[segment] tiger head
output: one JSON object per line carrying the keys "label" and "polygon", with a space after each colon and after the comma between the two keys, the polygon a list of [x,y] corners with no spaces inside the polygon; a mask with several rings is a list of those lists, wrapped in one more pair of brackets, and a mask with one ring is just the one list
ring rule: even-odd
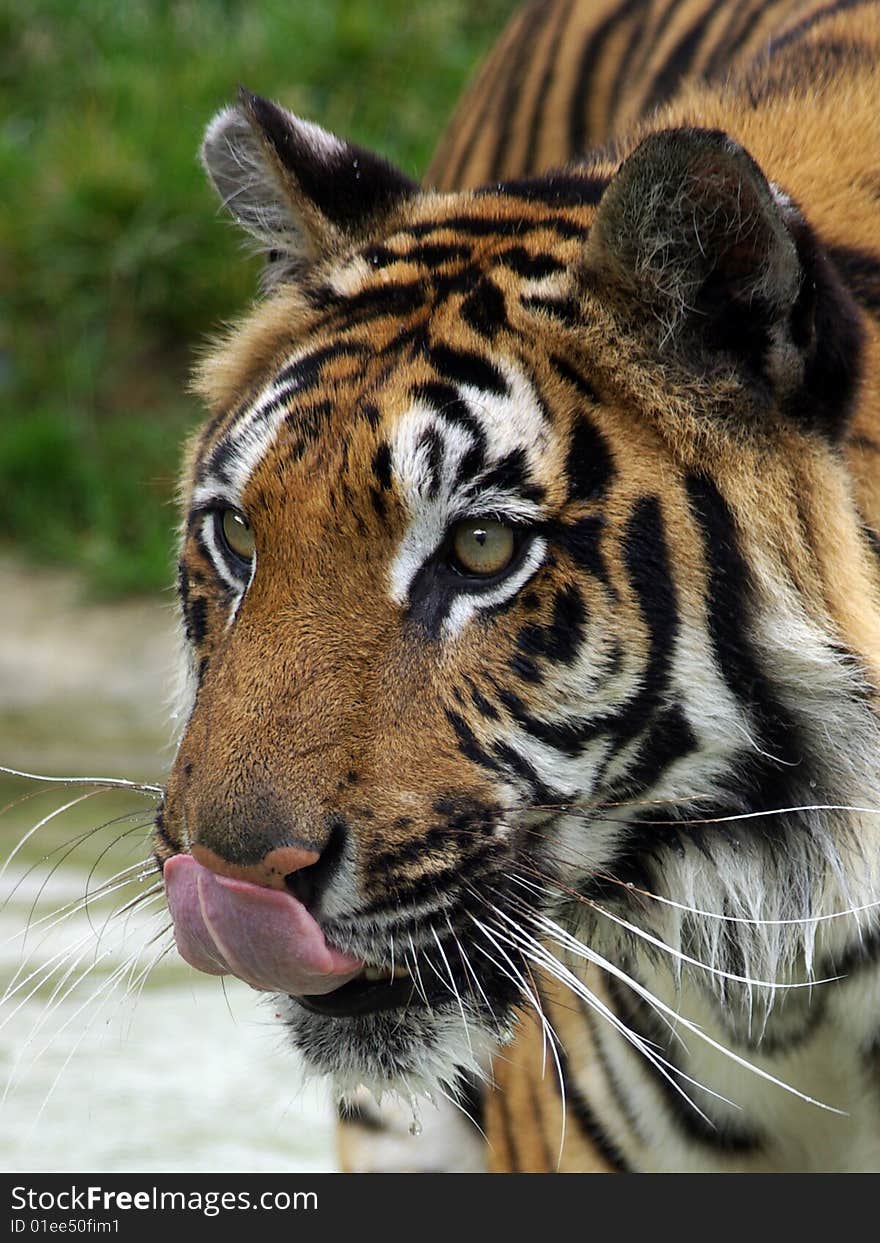
{"label": "tiger head", "polygon": [[[858,392],[861,339],[857,315],[808,224],[741,147],[719,132],[679,128],[649,135],[631,150],[529,181],[442,195],[418,187],[381,159],[246,93],[209,127],[202,158],[223,202],[268,255],[265,298],[201,363],[197,384],[212,413],[189,452],[179,586],[188,662],[185,725],[155,835],[181,952],[195,965],[288,998],[284,1015],[308,1062],[340,1084],[429,1091],[479,1062],[533,995],[535,972],[625,938],[633,901],[643,904],[641,923],[693,952],[703,933],[672,901],[750,915],[759,890],[779,920],[801,914],[814,878],[836,874],[842,831],[830,812],[760,815],[782,808],[845,802],[876,740],[867,666],[880,648],[872,617],[876,578],[839,445]],[[784,929],[761,929],[766,971],[794,962],[799,948]],[[736,947],[707,931],[716,957]]]}

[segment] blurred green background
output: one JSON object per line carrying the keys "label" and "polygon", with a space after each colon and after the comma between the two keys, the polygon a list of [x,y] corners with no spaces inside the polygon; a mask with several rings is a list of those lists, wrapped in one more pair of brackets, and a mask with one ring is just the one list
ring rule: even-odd
{"label": "blurred green background", "polygon": [[182,440],[200,413],[185,389],[191,360],[203,336],[245,307],[256,291],[257,265],[244,254],[237,231],[220,216],[195,158],[202,132],[215,110],[232,100],[239,82],[346,136],[380,150],[418,177],[467,77],[515,7],[514,0],[243,0],[0,0],[0,551],[13,550],[30,561],[68,565],[83,571],[91,593],[109,596],[164,588],[172,579],[175,482]]}

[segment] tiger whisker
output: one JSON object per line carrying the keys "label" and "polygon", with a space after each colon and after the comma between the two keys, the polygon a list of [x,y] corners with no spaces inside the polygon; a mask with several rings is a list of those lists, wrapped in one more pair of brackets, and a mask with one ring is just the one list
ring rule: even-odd
{"label": "tiger whisker", "polygon": [[[35,977],[42,976],[24,1000],[28,1000],[33,994],[46,984],[56,968],[47,969],[57,960],[61,963],[84,944],[96,940],[93,926],[88,932],[84,933],[81,939],[72,946],[65,946],[22,979],[19,978],[22,972],[27,970],[28,957],[22,960],[0,999],[0,1004],[7,1002],[28,985]],[[29,952],[31,960],[46,940],[45,935],[43,940]],[[151,891],[137,896],[130,905],[148,896]],[[127,905],[117,909],[111,914],[120,914],[125,912]],[[114,888],[125,888],[131,881],[124,881]],[[70,911],[62,919],[68,918],[77,911]],[[9,1019],[16,1013],[19,1007],[16,1007]],[[64,921],[59,919],[53,927]],[[1,1029],[7,1020],[0,1024]],[[47,936],[50,929],[45,929]]]}
{"label": "tiger whisker", "polygon": [[[661,1046],[632,1029],[581,980],[554,955],[544,943],[533,937],[504,912],[496,907],[496,912],[511,926],[531,949],[539,953],[539,962],[551,975],[585,1001],[613,1026],[631,1044],[656,1067],[658,1071],[709,1125],[715,1125],[683,1090],[674,1075],[698,1088],[733,1108],[740,1108],[736,1103],[690,1076],[661,1053]],[[642,986],[646,1003],[661,1017],[675,1039],[687,1050],[673,1023],[658,1009],[659,999]],[[625,982],[636,984],[623,970],[619,969]],[[521,912],[528,918],[534,913],[525,905]]]}
{"label": "tiger whisker", "polygon": [[410,972],[413,979],[416,984],[416,988],[419,996],[430,1012],[433,1012],[427,997],[427,995],[418,965],[417,954],[411,934],[408,934],[410,949],[412,957],[407,959],[407,963],[411,963]]}
{"label": "tiger whisker", "polygon": [[761,919],[744,916],[735,916],[694,907],[654,893],[637,886],[631,882],[623,882],[610,876],[606,878],[631,891],[658,903],[682,910],[687,913],[723,922],[745,924],[758,927],[769,926],[781,926],[812,925],[857,915],[880,906],[880,899],[839,911],[799,918]]}
{"label": "tiger whisker", "polygon": [[[52,856],[63,852],[43,879],[32,904],[28,919],[29,923],[44,891],[59,867],[65,862],[84,841],[107,828],[141,813],[137,812],[129,812],[109,820],[88,830],[70,841],[61,844],[50,851],[30,867],[21,875],[4,903],[4,907],[18,890],[22,883],[43,863],[47,862]],[[122,841],[127,835],[143,826],[137,826],[118,836],[114,842]]]}
{"label": "tiger whisker", "polygon": [[[80,794],[61,806],[52,810],[23,835],[7,857],[0,868],[0,879],[2,879],[13,860],[33,835],[58,816],[79,804],[103,792],[99,790],[89,790]],[[2,909],[16,890],[14,888],[4,901]],[[30,873],[26,872],[25,876]]]}
{"label": "tiger whisker", "polygon": [[[79,976],[74,974],[88,955],[88,948],[70,962],[66,970],[56,984],[47,1002],[19,1051],[4,1089],[2,1101],[6,1100],[9,1092],[15,1082],[17,1072],[27,1050],[36,1040],[43,1027],[58,1008],[76,987],[80,986],[103,958],[108,957],[111,951],[107,951],[101,958],[96,958]],[[62,1027],[43,1047],[38,1055],[31,1061],[36,1062],[49,1047],[54,1039],[64,1031]],[[4,1022],[4,1026],[13,1016],[9,1015]],[[74,975],[73,981],[69,983],[71,975]],[[20,1004],[13,1013],[17,1013]]]}
{"label": "tiger whisker", "polygon": [[[549,1035],[552,1048],[554,1040],[558,1042],[558,1038],[543,1009],[540,992],[532,978],[530,986],[516,966],[498,943],[490,930],[477,917],[470,915],[471,920],[492,943],[498,952],[502,954],[510,970],[514,974],[507,976],[520,986],[535,1011],[541,1024],[544,1041],[543,1054],[546,1059],[546,1043]],[[559,1085],[562,1086],[562,1078]]]}
{"label": "tiger whisker", "polygon": [[461,996],[448,960],[436,930],[432,927],[431,931],[439,953],[446,968],[455,998],[461,1014],[463,1027],[472,1061],[474,1060],[474,1052],[471,1041],[470,1028],[465,1012],[463,1000]]}
{"label": "tiger whisker", "polygon": [[106,789],[123,789],[161,797],[164,792],[162,786],[136,782],[122,778],[66,776],[62,777],[36,774],[0,765],[0,773],[12,776],[50,784],[99,786]]}
{"label": "tiger whisker", "polygon": [[806,1102],[831,1113],[846,1117],[846,1112],[809,1096],[738,1054],[712,1038],[698,1025],[685,1018],[647,990],[637,981],[628,976],[618,967],[596,951],[580,942],[557,923],[545,915],[531,915],[532,921],[564,948],[601,968],[622,981],[642,997],[652,996],[656,1005],[699,1038],[732,1061],[778,1087]]}
{"label": "tiger whisker", "polygon": [[[62,855],[57,859],[48,873],[43,879],[32,902],[27,921],[29,925],[47,887],[58,870],[74,852],[80,843],[76,842]],[[133,826],[116,836],[108,849],[116,846],[134,833],[139,833],[146,826],[139,824]],[[130,818],[130,812],[125,815],[106,822],[90,832],[90,836],[122,820]],[[87,917],[90,921],[89,904],[87,901],[84,909]],[[89,898],[88,889],[85,896]]]}
{"label": "tiger whisker", "polygon": [[80,948],[93,940],[93,934],[88,932],[72,945],[63,947],[43,963],[32,970],[26,978],[18,979],[16,975],[6,989],[0,1001],[0,1005],[9,1002],[36,978],[36,982],[31,990],[24,998],[20,998],[17,1004],[0,1022],[0,1031],[12,1020],[25,1003],[47,984],[56,971],[60,970]]}
{"label": "tiger whisker", "polygon": [[108,913],[100,930],[94,929],[94,925],[89,921],[99,942],[105,933],[111,920],[119,920],[125,915],[126,923],[132,913],[150,900],[164,894],[164,883],[160,880],[141,892],[134,895],[124,904]]}
{"label": "tiger whisker", "polygon": [[469,958],[459,937],[455,932],[450,918],[447,911],[446,921],[457,948],[465,970],[482,998],[490,1014],[497,1025],[497,1016],[474,970]]}
{"label": "tiger whisker", "polygon": [[499,970],[521,989],[533,1008],[540,1024],[542,1033],[542,1047],[545,1059],[547,1043],[549,1043],[557,1074],[560,1092],[561,1110],[560,1142],[557,1165],[561,1163],[566,1134],[567,1108],[564,1077],[559,1052],[562,1043],[546,1015],[540,1000],[540,994],[531,990],[518,970],[490,930],[480,921],[471,914],[470,918],[488,940],[492,943],[508,965],[509,970],[505,970],[495,957],[477,942],[475,947]]}
{"label": "tiger whisker", "polygon": [[[567,897],[575,898],[594,911],[678,960],[700,968],[715,976],[751,986],[779,991],[812,988],[819,985],[835,982],[841,979],[840,975],[801,982],[778,982],[766,981],[723,970],[684,953],[622,917],[614,914],[591,899],[559,884],[560,891],[565,893]],[[527,885],[524,878],[514,876],[511,878]]]}
{"label": "tiger whisker", "polygon": [[[785,806],[714,816],[690,817],[674,819],[652,820],[639,816],[637,823],[647,825],[667,826],[672,825],[707,825],[749,820],[772,816],[821,811],[880,815],[880,808],[867,806],[836,803],[816,803]],[[597,811],[634,808],[646,806],[668,806],[672,809],[691,801],[700,801],[707,796],[696,795],[657,800],[610,802],[581,804],[574,801],[560,804],[526,804],[509,810],[506,814],[526,814],[533,811],[553,811],[567,816],[592,815]]]}
{"label": "tiger whisker", "polygon": [[5,992],[3,1001],[9,1000],[36,977],[36,982],[30,992],[25,995],[0,1023],[0,1029],[6,1026],[29,1000],[60,971],[64,972],[57,981],[22,1051],[30,1044],[57,1008],[75,988],[79,987],[85,979],[100,963],[119,951],[111,947],[100,954],[96,953],[93,963],[80,975],[75,974],[92,949],[94,942],[94,932],[90,930],[71,946],[66,946],[37,968],[14,988]]}
{"label": "tiger whisker", "polygon": [[138,874],[144,867],[144,863],[140,861],[119,871],[104,881],[101,886],[87,894],[73,899],[20,929],[1,941],[0,945],[7,945],[20,938],[25,938],[34,930],[40,928],[46,933],[84,908],[86,904],[103,900],[118,889],[126,887],[139,878]]}
{"label": "tiger whisker", "polygon": [[[119,1004],[121,1004],[130,999],[131,1009],[128,1025],[125,1030],[126,1039],[131,1036],[131,1026],[134,1021],[136,1008],[140,1001],[149,978],[154,970],[175,947],[173,942],[159,947],[157,954],[150,961],[137,978],[129,982]],[[170,930],[170,925],[166,925],[147,945],[151,944]]]}
{"label": "tiger whisker", "polygon": [[541,943],[514,924],[523,940],[521,951],[537,955],[534,961],[552,976],[572,991],[597,1013],[608,1021],[619,1034],[655,1067],[658,1072],[671,1086],[710,1127],[715,1125],[678,1082],[679,1078],[734,1108],[741,1108],[732,1101],[693,1078],[662,1055],[658,1046],[633,1030],[581,980],[570,971]]}
{"label": "tiger whisker", "polygon": [[[681,1046],[685,1053],[688,1053],[687,1046],[674,1024],[661,1011],[654,1007],[650,998],[646,1001],[659,1019],[668,1029],[672,1037]],[[542,889],[523,877],[512,876],[511,879],[517,881],[522,885],[539,893]],[[519,912],[531,917],[534,913],[531,907],[524,903],[517,901],[516,906]],[[501,899],[502,895],[495,890],[495,896]],[[522,935],[527,935],[524,929],[520,928]],[[646,1036],[639,1039],[647,1040]]]}
{"label": "tiger whisker", "polygon": [[[31,1132],[36,1127],[66,1069],[125,973],[129,970],[132,961],[136,962],[144,950],[140,946],[134,953],[114,970],[53,1035],[48,1044],[43,1047],[34,1059],[38,1060],[53,1041],[88,1007],[91,1011],[90,1017],[54,1078],[31,1125]],[[94,1004],[103,992],[105,995],[98,1005]]]}
{"label": "tiger whisker", "polygon": [[[24,933],[25,938],[22,942],[22,954],[24,951],[27,937],[31,926],[35,925],[34,914],[47,884],[58,868],[75,848],[75,844],[55,865],[42,883],[32,903],[25,926]],[[107,896],[107,892],[100,892],[106,887],[102,886],[90,896],[87,892],[81,901],[78,909],[84,912],[93,932],[98,934],[91,921],[90,902],[99,900],[99,898]],[[121,888],[131,883],[130,877],[113,888]],[[129,834],[125,833],[115,840],[119,841]],[[139,862],[134,866],[139,868],[143,865]],[[95,828],[90,834],[99,831]],[[98,826],[102,828],[107,826]]]}
{"label": "tiger whisker", "polygon": [[92,880],[99,866],[108,853],[120,844],[126,838],[143,829],[152,829],[156,821],[152,818],[139,824],[132,825],[126,832],[105,845],[93,862],[90,868],[86,879],[85,892],[88,897]]}

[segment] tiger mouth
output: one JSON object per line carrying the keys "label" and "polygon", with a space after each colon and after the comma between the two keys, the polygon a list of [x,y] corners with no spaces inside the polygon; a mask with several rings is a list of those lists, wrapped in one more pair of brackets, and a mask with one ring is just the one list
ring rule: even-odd
{"label": "tiger mouth", "polygon": [[417,1006],[423,1008],[430,1004],[430,997],[423,988],[418,988],[408,969],[396,966],[394,972],[368,967],[354,979],[329,993],[321,995],[299,995],[293,998],[311,1012],[331,1017],[352,1017]]}
{"label": "tiger mouth", "polygon": [[[197,970],[216,975],[233,974],[260,991],[288,996],[306,1020],[306,1013],[320,1026],[340,1020],[360,1020],[360,1024],[343,1024],[336,1034],[355,1044],[369,1038],[369,1024],[391,1012],[421,1020],[424,1030],[458,1012],[464,1022],[498,1024],[498,1016],[514,1001],[510,971],[481,967],[480,998],[475,997],[464,957],[464,971],[455,968],[459,939],[454,933],[451,942],[433,932],[438,961],[425,952],[423,970],[415,946],[412,963],[394,962],[380,965],[366,960],[375,953],[375,941],[368,928],[360,927],[361,955],[343,952],[326,939],[339,930],[324,930],[292,894],[212,872],[186,853],[169,859],[165,865],[165,885],[179,952]],[[381,1039],[385,1055],[399,1037],[386,1032]],[[408,939],[421,944],[426,930],[413,926]],[[324,1039],[313,1026],[305,1042]],[[363,1049],[352,1044],[353,1058]]]}
{"label": "tiger mouth", "polygon": [[292,895],[214,874],[188,855],[171,858],[165,865],[166,888],[179,952],[191,965],[208,974],[233,974],[261,991],[285,993],[310,1011],[333,1017],[348,1017],[416,1006],[429,1008],[442,991],[415,979],[406,965],[377,966],[331,947],[318,924]]}

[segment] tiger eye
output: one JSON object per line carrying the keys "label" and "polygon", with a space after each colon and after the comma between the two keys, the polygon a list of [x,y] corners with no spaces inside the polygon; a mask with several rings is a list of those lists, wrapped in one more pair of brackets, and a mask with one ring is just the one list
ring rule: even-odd
{"label": "tiger eye", "polygon": [[465,573],[477,576],[489,577],[503,571],[512,560],[515,550],[515,536],[512,528],[494,520],[467,520],[457,524],[453,530],[452,548],[457,568]]}
{"label": "tiger eye", "polygon": [[222,512],[221,525],[224,539],[230,550],[237,556],[243,560],[248,561],[253,558],[255,550],[253,533],[247,520],[240,511],[233,509],[227,509]]}

